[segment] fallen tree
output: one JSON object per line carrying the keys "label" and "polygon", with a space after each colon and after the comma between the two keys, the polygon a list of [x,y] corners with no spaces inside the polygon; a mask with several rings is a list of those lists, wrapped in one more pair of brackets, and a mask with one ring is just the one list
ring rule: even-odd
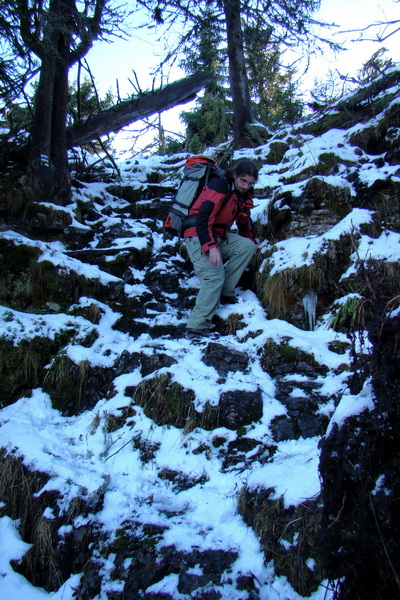
{"label": "fallen tree", "polygon": [[83,145],[110,133],[115,133],[136,121],[171,108],[180,104],[186,103],[194,99],[197,93],[211,81],[212,75],[207,72],[199,72],[153,91],[140,94],[128,100],[123,101],[90,117],[83,121],[67,128],[66,134],[67,138],[67,147],[74,147]]}

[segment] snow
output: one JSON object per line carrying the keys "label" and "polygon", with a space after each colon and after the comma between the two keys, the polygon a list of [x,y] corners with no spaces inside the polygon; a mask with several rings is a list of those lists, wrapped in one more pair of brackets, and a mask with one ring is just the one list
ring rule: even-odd
{"label": "snow", "polygon": [[[65,417],[52,407],[50,397],[40,388],[0,411],[0,446],[22,457],[25,465],[49,474],[50,478],[39,494],[47,490],[58,490],[65,504],[77,495],[89,496],[107,483],[104,505],[97,519],[112,533],[126,517],[142,523],[155,523],[168,527],[161,543],[189,552],[193,548],[234,550],[239,554],[232,571],[237,574],[251,572],[259,583],[260,600],[296,600],[301,598],[284,577],[276,577],[270,564],[265,564],[258,537],[237,512],[238,493],[245,487],[252,490],[274,488],[273,498],[282,498],[286,508],[317,497],[320,491],[318,437],[273,443],[269,426],[273,418],[287,411],[276,398],[274,382],[260,366],[259,351],[269,338],[279,343],[284,339],[293,347],[312,354],[320,364],[326,365],[329,374],[320,379],[324,395],[341,397],[336,409],[333,400],[319,410],[331,417],[327,432],[350,417],[366,410],[374,410],[373,393],[369,381],[357,396],[348,393],[344,375],[336,372],[340,365],[350,361],[349,354],[339,355],[328,348],[333,341],[347,341],[345,336],[314,320],[314,307],[307,301],[304,308],[312,315],[313,330],[305,331],[279,319],[271,319],[251,291],[240,291],[235,312],[241,312],[246,327],[224,339],[224,344],[248,354],[251,367],[246,375],[230,372],[223,382],[215,369],[204,364],[200,359],[205,343],[195,344],[187,338],[154,340],[144,333],[137,339],[112,328],[119,315],[108,306],[90,298],[80,298],[79,306],[97,305],[101,313],[100,321],[95,325],[84,318],[65,314],[35,315],[0,307],[0,335],[16,344],[39,335],[53,338],[62,331],[73,330],[79,332],[64,350],[75,364],[86,360],[91,366],[111,367],[124,351],[150,354],[161,349],[178,361],[167,369],[174,381],[195,392],[195,409],[201,412],[207,404],[216,405],[222,391],[262,389],[263,417],[249,429],[246,436],[277,446],[275,455],[263,464],[255,460],[244,469],[222,470],[218,453],[212,442],[217,435],[236,440],[236,433],[224,428],[207,431],[198,428],[187,434],[172,426],[156,426],[137,406],[134,422],[108,434],[105,425],[109,415],[116,414],[131,401],[125,394],[126,387],[139,384],[143,379],[138,369],[114,379],[115,395],[110,399],[101,399],[94,409],[73,417]],[[356,208],[324,235],[289,239],[278,243],[270,260],[273,273],[310,264],[315,253],[323,251],[328,242],[350,232],[359,234],[358,256],[361,260],[374,259],[397,261],[400,257],[400,234],[388,231],[376,239],[360,234],[361,226],[372,221],[373,212]],[[12,569],[10,561],[22,557],[29,547],[19,537],[17,523],[4,516],[0,521],[2,548],[0,555],[0,592],[2,597],[23,600],[71,600],[81,575],[73,575],[57,592],[49,593],[32,585]],[[66,254],[62,242],[40,242],[11,231],[1,232],[3,239],[36,247],[40,253],[40,259],[106,285],[123,284],[120,279]],[[310,138],[302,153],[298,148],[285,154],[287,165],[286,178],[317,162],[320,152],[333,152],[343,160],[356,161],[360,157],[345,143],[349,132],[333,130],[317,139]],[[163,168],[162,157],[149,157],[120,164],[125,184],[138,188],[149,172]],[[131,228],[132,236],[113,241],[113,247],[144,248],[147,244],[148,226],[127,219],[123,226]],[[158,478],[158,472],[165,467],[193,477],[202,477],[202,482],[176,494],[170,481]],[[135,437],[160,444],[154,460],[144,464],[131,442]],[[80,201],[96,195],[121,208],[125,203],[109,196],[102,184],[92,183],[76,194]],[[177,592],[177,574],[171,574],[149,588],[148,592],[169,592],[177,599],[185,597]],[[370,163],[360,170],[363,181],[371,182],[394,175],[394,169],[382,170]],[[152,323],[160,325],[185,322],[173,309],[173,296],[168,311],[151,316]],[[258,186],[276,185],[282,175],[273,171],[277,166],[265,165],[261,171]],[[125,293],[140,297],[147,289],[144,283],[125,285]],[[94,328],[99,336],[90,348],[82,346],[80,342]],[[322,585],[310,598],[314,600],[330,600],[330,592]],[[258,217],[262,219],[266,212],[268,202],[256,199]],[[154,235],[154,252],[164,245],[161,235]],[[233,309],[223,306],[217,314],[226,319]],[[182,280],[182,288],[197,284],[194,275],[190,281]],[[334,185],[345,185],[340,175],[329,181]],[[104,563],[104,577],[108,577],[113,564]],[[143,273],[133,269],[135,279],[143,282]],[[226,585],[224,598],[236,598]],[[55,518],[50,511],[44,512],[45,519]],[[202,446],[207,447],[207,452],[192,452]],[[293,381],[301,381],[301,375],[292,374]],[[265,243],[259,251],[271,249]]]}
{"label": "snow", "polygon": [[[306,265],[310,266],[314,262],[313,258],[318,253],[323,252],[324,248],[328,248],[328,242],[331,240],[338,240],[343,235],[350,232],[354,234],[360,230],[361,225],[372,222],[373,211],[355,208],[338,223],[327,232],[319,236],[292,237],[277,244],[277,251],[274,252],[273,257],[267,260],[273,265],[270,274],[271,276],[279,272],[290,268],[294,269]],[[262,249],[267,250],[266,245]]]}
{"label": "snow", "polygon": [[359,414],[367,410],[373,411],[374,407],[372,388],[370,381],[367,381],[364,385],[362,391],[357,395],[343,394],[339,403],[331,420],[327,432],[328,436],[334,424],[341,425],[345,420],[351,416]]}
{"label": "snow", "polygon": [[22,541],[17,530],[17,524],[6,516],[0,519],[0,538],[2,541],[2,549],[0,553],[0,590],[2,598],[25,598],[31,600],[45,600],[50,597],[54,600],[73,600],[74,593],[79,583],[80,575],[73,575],[61,586],[57,592],[49,594],[44,590],[40,588],[32,586],[23,576],[15,572],[10,565],[10,561],[21,559],[31,546]]}

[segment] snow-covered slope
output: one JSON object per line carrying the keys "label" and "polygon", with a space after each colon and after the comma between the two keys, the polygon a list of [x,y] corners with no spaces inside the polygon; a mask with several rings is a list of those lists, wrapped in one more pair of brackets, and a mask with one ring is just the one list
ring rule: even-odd
{"label": "snow-covered slope", "polygon": [[[396,96],[381,114],[346,129],[333,128],[319,135],[288,129],[277,132],[265,146],[236,152],[232,160],[246,156],[260,163],[254,214],[261,242],[257,261],[238,293],[238,305],[221,307],[217,314],[214,339],[194,341],[185,337],[184,326],[199,284],[177,240],[162,240],[162,218],[186,156],[138,158],[120,164],[121,178],[114,181],[111,167],[106,182],[79,182],[69,206],[39,205],[29,223],[6,218],[0,236],[4,270],[0,326],[4,399],[0,417],[0,445],[4,450],[0,566],[0,596],[23,600],[44,599],[213,598],[283,600],[333,598],[333,591],[321,574],[318,549],[306,544],[305,527],[312,513],[318,521],[320,439],[351,416],[375,409],[373,388],[367,376],[358,390],[348,388],[354,350],[343,328],[330,326],[360,293],[346,288],[346,281],[354,281],[366,259],[396,264],[400,256],[398,221],[384,222],[375,191],[399,189],[399,166],[353,142],[379,126],[398,100]],[[336,279],[304,287],[294,274],[332,252],[346,235],[352,237]],[[297,288],[291,307],[281,317],[269,306],[267,289],[278,275],[290,273]],[[310,195],[310,181],[317,179],[326,192],[322,200]],[[355,347],[360,356],[370,351],[365,337]],[[279,142],[283,155],[272,164],[271,153]],[[302,554],[296,567],[287,562],[297,555],[301,540]],[[342,202],[332,209],[335,192]]]}

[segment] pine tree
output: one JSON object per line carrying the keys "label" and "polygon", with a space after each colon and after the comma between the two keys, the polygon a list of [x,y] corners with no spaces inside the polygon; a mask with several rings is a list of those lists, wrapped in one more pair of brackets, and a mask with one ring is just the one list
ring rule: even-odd
{"label": "pine tree", "polygon": [[[220,34],[225,46],[229,85],[233,111],[235,147],[252,146],[256,116],[253,110],[247,66],[247,58],[251,50],[245,43],[243,23],[263,31],[270,31],[270,37],[264,53],[274,52],[279,45],[297,48],[303,44],[307,46],[307,52],[317,49],[324,41],[337,50],[338,46],[313,34],[313,27],[322,24],[312,18],[312,14],[320,7],[320,0],[250,0],[245,2],[240,0],[138,0],[161,28],[162,32],[172,30],[175,26],[178,42],[170,50],[167,59],[176,60],[176,55],[190,44],[195,45],[199,43],[201,28],[204,22],[203,17],[207,10],[213,17],[213,25]],[[288,94],[292,91],[289,85]]]}
{"label": "pine tree", "polygon": [[181,117],[186,126],[186,145],[188,150],[195,154],[202,152],[208,146],[217,145],[228,138],[232,131],[232,119],[230,119],[231,104],[227,97],[227,90],[224,86],[227,77],[225,64],[226,60],[226,51],[223,47],[223,40],[220,29],[216,24],[214,16],[211,10],[207,9],[199,24],[198,31],[198,44],[188,43],[186,49],[183,50],[183,58],[180,62],[180,66],[189,74],[201,70],[209,71],[213,77],[210,83],[205,89],[203,95],[196,100],[197,107],[191,111],[182,111]]}
{"label": "pine tree", "polygon": [[24,65],[28,64],[31,73],[36,65],[39,75],[34,102],[27,171],[28,188],[31,196],[37,200],[43,199],[64,204],[69,200],[70,186],[66,139],[66,129],[68,105],[68,76],[71,66],[86,55],[95,40],[103,36],[107,31],[118,30],[122,17],[122,11],[117,9],[109,9],[107,0],[15,0],[14,2],[2,0],[0,6],[0,17],[11,25],[2,31],[2,43],[17,56],[23,56]]}
{"label": "pine tree", "polygon": [[270,44],[271,29],[264,30],[260,27],[248,26],[244,29],[244,35],[246,47],[246,65],[249,78],[250,93],[255,116],[258,120],[269,128],[273,129],[283,122],[294,123],[300,118],[303,112],[303,103],[297,95],[295,90],[294,75],[294,70],[289,68],[282,68],[281,53],[278,45]]}

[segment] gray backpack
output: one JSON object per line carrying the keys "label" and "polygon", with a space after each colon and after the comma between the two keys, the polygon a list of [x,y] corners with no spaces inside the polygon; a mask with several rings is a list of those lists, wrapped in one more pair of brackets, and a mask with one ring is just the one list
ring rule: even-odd
{"label": "gray backpack", "polygon": [[164,220],[163,230],[165,242],[168,233],[172,237],[176,236],[181,237],[183,230],[185,226],[184,222],[189,213],[190,209],[201,192],[207,185],[209,180],[215,177],[224,177],[224,171],[219,167],[214,159],[201,155],[197,155],[187,159],[184,166],[183,177],[169,208],[168,213]]}

